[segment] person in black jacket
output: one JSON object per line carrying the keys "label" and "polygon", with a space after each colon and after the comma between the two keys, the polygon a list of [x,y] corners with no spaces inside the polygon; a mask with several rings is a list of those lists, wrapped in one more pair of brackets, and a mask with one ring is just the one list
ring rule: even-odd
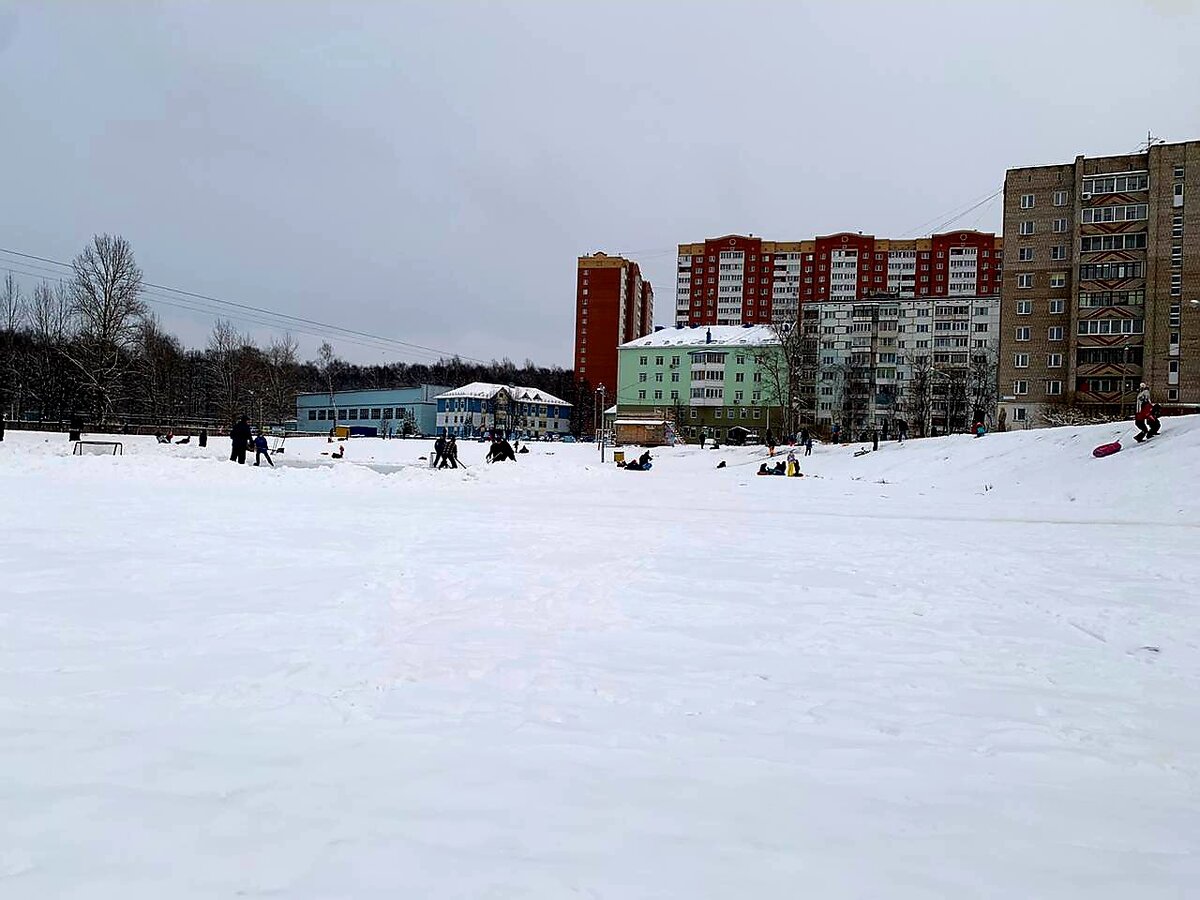
{"label": "person in black jacket", "polygon": [[231,460],[245,465],[247,449],[252,437],[252,432],[248,422],[248,417],[242,416],[232,428],[230,433],[231,443]]}

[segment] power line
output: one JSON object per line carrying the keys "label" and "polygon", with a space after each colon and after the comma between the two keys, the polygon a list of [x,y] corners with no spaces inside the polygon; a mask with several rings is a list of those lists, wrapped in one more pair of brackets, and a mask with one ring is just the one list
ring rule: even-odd
{"label": "power line", "polygon": [[[439,358],[455,357],[472,362],[487,365],[485,361],[464,355],[371,333],[334,325],[305,317],[278,312],[262,307],[227,300],[151,282],[143,282],[145,287],[216,305],[220,308],[231,308],[296,324],[295,330],[313,335],[311,328],[319,328],[336,335],[339,339],[357,343],[353,338],[361,338],[392,348],[392,352],[404,352],[421,351]],[[73,271],[72,265],[62,261],[1,247],[0,252],[23,259],[46,263]],[[316,336],[332,336],[329,334],[321,333]]]}

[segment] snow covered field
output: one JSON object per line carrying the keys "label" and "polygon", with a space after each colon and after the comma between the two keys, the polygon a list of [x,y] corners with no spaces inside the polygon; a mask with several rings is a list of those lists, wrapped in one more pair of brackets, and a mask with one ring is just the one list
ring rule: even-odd
{"label": "snow covered field", "polygon": [[865,898],[1190,898],[1200,890],[1200,490],[1200,421],[1168,420],[1156,443],[1094,461],[1089,450],[1115,433],[1099,427],[914,441],[856,459],[850,447],[816,449],[802,480],[753,476],[762,449],[664,449],[646,474],[600,467],[592,445],[536,445],[515,464],[483,466],[484,444],[462,444],[463,472],[432,472],[418,462],[428,443],[356,440],[335,464],[323,439],[291,440],[277,470],[230,465],[226,439],[203,450],[129,438],[124,458],[70,457],[66,436],[10,432],[0,447],[0,897],[15,898]]}

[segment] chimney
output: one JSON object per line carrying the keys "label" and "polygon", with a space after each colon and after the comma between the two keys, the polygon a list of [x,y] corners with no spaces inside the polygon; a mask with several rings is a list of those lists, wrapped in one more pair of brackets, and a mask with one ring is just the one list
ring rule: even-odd
{"label": "chimney", "polygon": [[711,328],[706,330],[706,344],[711,344],[712,342]]}

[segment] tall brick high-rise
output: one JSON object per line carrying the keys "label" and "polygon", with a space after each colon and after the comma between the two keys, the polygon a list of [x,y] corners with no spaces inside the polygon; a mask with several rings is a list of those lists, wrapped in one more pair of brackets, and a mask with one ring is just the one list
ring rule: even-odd
{"label": "tall brick high-rise", "polygon": [[675,323],[682,325],[732,325],[795,321],[801,304],[826,301],[845,302],[886,293],[907,297],[990,296],[999,290],[1003,242],[994,234],[962,229],[915,240],[889,240],[859,233],[840,233],[803,241],[783,242],[733,235],[678,246]]}
{"label": "tall brick high-rise", "polygon": [[617,389],[618,345],[645,335],[653,331],[653,291],[650,282],[642,278],[638,264],[624,258],[598,253],[578,258],[574,367],[577,380],[587,381],[592,389],[604,386],[608,398],[615,398]]}
{"label": "tall brick high-rise", "polygon": [[1002,287],[999,381],[1000,407],[1011,425],[1042,425],[1055,419],[1054,411],[1069,406],[1104,415],[1131,415],[1140,382],[1146,382],[1154,400],[1168,407],[1200,405],[1200,141],[1151,145],[1145,152],[1107,157],[1077,157],[1073,163],[1009,169],[1004,188],[1004,231],[1008,255]]}

